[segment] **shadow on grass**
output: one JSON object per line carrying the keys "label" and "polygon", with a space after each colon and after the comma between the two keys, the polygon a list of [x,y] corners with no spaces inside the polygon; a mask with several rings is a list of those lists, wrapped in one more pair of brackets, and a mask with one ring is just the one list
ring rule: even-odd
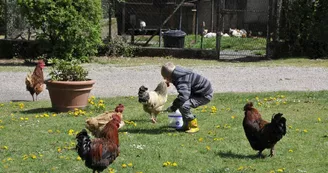
{"label": "shadow on grass", "polygon": [[221,157],[221,158],[225,158],[240,159],[258,159],[260,158],[256,155],[243,155],[234,153],[230,151],[227,152],[221,151],[215,153]]}
{"label": "shadow on grass", "polygon": [[167,127],[169,126],[161,126],[158,128],[147,129],[141,128],[126,129],[122,129],[123,132],[134,133],[151,134],[155,135],[158,134],[168,133],[177,132],[174,129],[170,128]]}
{"label": "shadow on grass", "polygon": [[32,114],[41,113],[50,112],[54,112],[52,108],[50,107],[48,108],[38,108],[32,109],[21,111],[19,112],[26,114]]}

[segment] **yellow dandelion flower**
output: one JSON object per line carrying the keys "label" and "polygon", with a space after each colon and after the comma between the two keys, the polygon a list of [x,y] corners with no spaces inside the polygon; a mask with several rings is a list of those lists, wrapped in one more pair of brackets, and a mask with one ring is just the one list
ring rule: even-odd
{"label": "yellow dandelion flower", "polygon": [[73,135],[74,134],[74,130],[72,129],[71,128],[68,132],[69,135]]}
{"label": "yellow dandelion flower", "polygon": [[168,163],[166,164],[170,166],[172,163],[169,161],[165,162]]}
{"label": "yellow dandelion flower", "polygon": [[284,172],[284,169],[277,169],[277,172]]}
{"label": "yellow dandelion flower", "polygon": [[257,95],[255,98],[258,102],[259,98]]}
{"label": "yellow dandelion flower", "polygon": [[231,116],[232,119],[235,119],[236,116]]}
{"label": "yellow dandelion flower", "polygon": [[39,118],[39,115],[35,115],[35,118]]}
{"label": "yellow dandelion flower", "polygon": [[276,173],[274,172],[276,171],[272,170],[268,173]]}
{"label": "yellow dandelion flower", "polygon": [[128,166],[126,164],[122,164],[122,168],[126,168]]}
{"label": "yellow dandelion flower", "polygon": [[317,122],[321,122],[321,118],[319,116],[317,120],[319,121]]}
{"label": "yellow dandelion flower", "polygon": [[55,117],[58,115],[55,113],[53,113],[52,116]]}
{"label": "yellow dandelion flower", "polygon": [[268,101],[268,99],[266,98],[264,98],[264,101]]}
{"label": "yellow dandelion flower", "polygon": [[281,95],[280,98],[285,98],[285,96],[283,95]]}
{"label": "yellow dandelion flower", "polygon": [[284,100],[283,104],[287,104],[286,100],[285,102]]}
{"label": "yellow dandelion flower", "polygon": [[303,132],[306,133],[309,131],[305,129],[304,128]]}
{"label": "yellow dandelion flower", "polygon": [[24,156],[23,154],[23,160],[25,160],[29,158],[29,156],[25,154]]}
{"label": "yellow dandelion flower", "polygon": [[26,117],[25,120],[26,121],[28,121],[30,119]]}
{"label": "yellow dandelion flower", "polygon": [[49,115],[45,113],[44,115],[43,113],[44,117],[49,118]]}
{"label": "yellow dandelion flower", "polygon": [[49,128],[48,133],[52,133],[54,132],[50,129]]}
{"label": "yellow dandelion flower", "polygon": [[109,168],[109,173],[115,173],[115,169],[111,168]]}
{"label": "yellow dandelion flower", "polygon": [[7,161],[13,161],[13,160],[10,156],[8,159],[7,157]]}
{"label": "yellow dandelion flower", "polygon": [[41,157],[43,157],[43,155],[41,154],[38,155]]}
{"label": "yellow dandelion flower", "polygon": [[57,149],[58,154],[59,153],[63,150],[59,147]]}
{"label": "yellow dandelion flower", "polygon": [[131,167],[134,165],[132,163],[128,163],[128,166]]}
{"label": "yellow dandelion flower", "polygon": [[198,140],[199,142],[203,142],[203,138],[199,138]]}
{"label": "yellow dandelion flower", "polygon": [[168,166],[167,162],[164,162],[163,165],[163,167],[167,167]]}
{"label": "yellow dandelion flower", "polygon": [[36,155],[32,154],[30,155],[32,159],[36,159],[38,157]]}
{"label": "yellow dandelion flower", "polygon": [[225,139],[223,138],[215,138],[212,140],[216,141],[220,141]]}
{"label": "yellow dandelion flower", "polygon": [[76,159],[77,161],[81,161],[82,160],[81,157],[78,156]]}
{"label": "yellow dandelion flower", "polygon": [[294,151],[291,149],[289,149],[288,152],[292,153]]}
{"label": "yellow dandelion flower", "polygon": [[2,149],[7,150],[8,150],[8,146],[3,146]]}
{"label": "yellow dandelion flower", "polygon": [[220,128],[222,126],[218,125],[217,124],[216,128]]}
{"label": "yellow dandelion flower", "polygon": [[20,120],[24,120],[24,118],[22,117],[20,117]]}
{"label": "yellow dandelion flower", "polygon": [[211,150],[210,146],[206,146],[206,150],[209,150],[207,151]]}
{"label": "yellow dandelion flower", "polygon": [[179,165],[175,162],[173,162],[172,165],[174,167],[178,166]]}
{"label": "yellow dandelion flower", "polygon": [[44,115],[40,115],[40,118],[44,118]]}
{"label": "yellow dandelion flower", "polygon": [[4,126],[0,126],[0,129],[4,129],[5,127]]}
{"label": "yellow dandelion flower", "polygon": [[236,170],[241,171],[245,168],[242,166],[241,166]]}
{"label": "yellow dandelion flower", "polygon": [[0,120],[0,124],[1,123],[4,121]]}
{"label": "yellow dandelion flower", "polygon": [[301,129],[296,129],[297,132],[301,131],[299,130]]}
{"label": "yellow dandelion flower", "polygon": [[292,129],[292,126],[288,126],[289,129]]}

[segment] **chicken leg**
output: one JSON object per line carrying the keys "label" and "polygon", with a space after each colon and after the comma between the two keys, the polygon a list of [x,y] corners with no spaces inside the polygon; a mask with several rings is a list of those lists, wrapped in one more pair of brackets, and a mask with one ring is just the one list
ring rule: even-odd
{"label": "chicken leg", "polygon": [[274,146],[270,149],[270,155],[268,156],[273,157],[275,155],[275,151]]}

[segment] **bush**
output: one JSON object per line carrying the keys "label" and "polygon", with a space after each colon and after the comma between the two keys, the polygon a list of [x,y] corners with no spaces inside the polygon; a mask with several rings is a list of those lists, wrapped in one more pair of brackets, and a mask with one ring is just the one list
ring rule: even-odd
{"label": "bush", "polygon": [[95,0],[91,1],[87,0],[49,0],[45,1],[33,0],[18,0],[18,3],[21,8],[23,14],[27,19],[28,23],[37,31],[37,39],[48,39],[52,46],[51,54],[47,57],[55,57],[68,60],[75,58],[81,59],[83,61],[88,61],[87,57],[96,53],[98,47],[101,43],[101,36],[100,21],[102,17],[101,3],[100,0]]}
{"label": "bush", "polygon": [[114,37],[106,46],[102,48],[101,52],[105,52],[103,53],[108,56],[108,55],[115,56],[133,57],[135,53],[136,50],[137,49],[127,43],[124,39],[123,37],[117,36],[118,37]]}
{"label": "bush", "polygon": [[307,55],[313,58],[320,58],[328,56],[328,36],[327,32],[328,26],[328,0],[316,0],[312,1],[306,0],[299,0],[297,1],[284,1],[284,7],[283,11],[285,16],[285,22],[282,26],[282,36],[287,42],[289,44],[290,50],[293,54],[297,53],[297,54],[301,53],[301,55]]}
{"label": "bush", "polygon": [[86,81],[87,79],[88,71],[85,69],[80,65],[81,63],[80,61],[75,59],[70,61],[68,61],[61,59],[51,59],[50,58],[49,63],[53,64],[51,71],[49,74],[51,78],[51,80],[58,81]]}

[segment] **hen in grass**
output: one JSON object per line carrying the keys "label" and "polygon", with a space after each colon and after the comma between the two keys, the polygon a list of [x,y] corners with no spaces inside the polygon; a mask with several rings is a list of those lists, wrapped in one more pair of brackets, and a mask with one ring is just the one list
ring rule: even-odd
{"label": "hen in grass", "polygon": [[[33,101],[37,100],[37,96],[43,91],[44,87],[44,80],[43,69],[45,66],[45,64],[43,60],[39,60],[33,72],[33,73],[28,74],[26,78],[25,77],[26,90],[29,91],[33,99]],[[34,95],[35,93],[36,97],[34,99]]]}
{"label": "hen in grass", "polygon": [[93,173],[97,172],[101,172],[107,168],[119,155],[120,151],[119,146],[119,139],[118,130],[121,119],[118,114],[114,114],[109,122],[108,122],[100,133],[100,137],[98,138],[90,139],[89,135],[85,129],[78,133],[76,137],[77,141],[76,149],[81,159],[85,161],[85,165],[89,168],[93,170]]}
{"label": "hen in grass", "polygon": [[123,120],[123,116],[124,106],[123,104],[118,104],[120,105],[117,105],[114,111],[107,111],[95,117],[91,117],[86,120],[86,124],[85,125],[87,129],[91,132],[93,136],[98,137],[100,137],[100,134],[103,129],[108,122],[113,119],[113,115],[119,115],[121,119],[120,125],[119,129],[120,128],[125,124]]}
{"label": "hen in grass", "polygon": [[148,113],[151,117],[152,122],[155,123],[157,122],[157,115],[162,111],[167,100],[168,94],[167,92],[169,85],[170,84],[162,80],[153,91],[148,91],[148,88],[144,86],[141,86],[139,89],[138,94],[138,98],[139,102],[143,105],[143,110]]}
{"label": "hen in grass", "polygon": [[259,151],[258,155],[262,157],[262,151],[265,149],[270,149],[270,155],[271,157],[275,155],[275,151],[274,148],[276,143],[281,140],[286,133],[286,119],[284,118],[282,113],[274,114],[272,117],[271,122],[266,122],[268,121],[263,120],[261,115],[257,109],[253,108],[253,103],[249,101],[244,107],[245,115],[243,121],[243,126],[245,134],[250,144],[253,149]]}

